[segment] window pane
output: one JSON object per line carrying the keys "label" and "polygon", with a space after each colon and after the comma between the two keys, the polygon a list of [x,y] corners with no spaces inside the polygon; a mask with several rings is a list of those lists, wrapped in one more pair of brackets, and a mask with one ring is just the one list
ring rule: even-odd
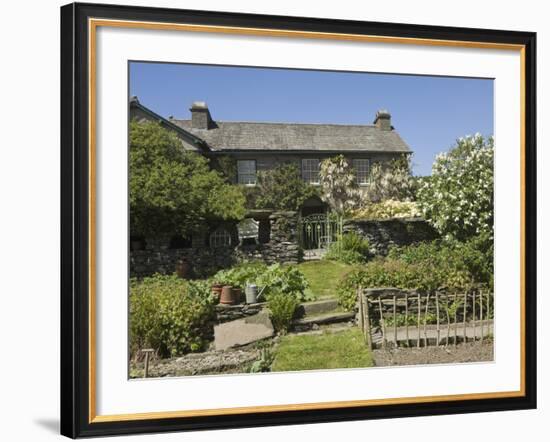
{"label": "window pane", "polygon": [[368,159],[353,159],[353,166],[356,173],[357,180],[358,184],[368,184],[369,180],[369,176],[370,162]]}
{"label": "window pane", "polygon": [[303,180],[309,183],[314,184],[319,184],[319,159],[302,159],[302,174]]}
{"label": "window pane", "polygon": [[255,160],[240,160],[237,162],[238,178],[238,184],[256,184],[256,164]]}

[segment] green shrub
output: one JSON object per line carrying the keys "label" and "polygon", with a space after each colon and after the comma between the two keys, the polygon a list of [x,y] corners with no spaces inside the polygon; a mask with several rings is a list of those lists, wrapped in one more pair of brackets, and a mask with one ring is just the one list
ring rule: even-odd
{"label": "green shrub", "polygon": [[491,239],[486,235],[476,237],[464,243],[455,240],[437,241],[417,244],[399,248],[393,248],[386,259],[377,259],[347,274],[338,285],[337,294],[340,305],[347,310],[355,309],[357,287],[394,287],[402,289],[414,289],[426,292],[431,292],[443,288],[454,291],[461,290],[467,290],[473,286],[481,285],[489,288],[493,288],[493,249]]}
{"label": "green shrub", "polygon": [[273,264],[265,269],[256,279],[257,286],[264,288],[262,294],[267,300],[272,293],[282,293],[294,296],[298,301],[302,301],[306,299],[305,291],[308,287],[308,282],[303,273],[296,266],[276,264]]}
{"label": "green shrub", "polygon": [[340,236],[337,241],[331,244],[328,251],[324,256],[324,259],[342,262],[348,264],[353,264],[364,263],[367,259],[369,255],[369,241],[354,232],[349,232]]}
{"label": "green shrub", "polygon": [[341,250],[333,244],[324,256],[323,259],[340,262],[347,264],[358,264],[366,262],[366,257],[360,253],[355,251],[349,250]]}
{"label": "green shrub", "polygon": [[347,311],[352,311],[356,308],[357,294],[357,288],[362,284],[362,272],[359,268],[351,271],[344,275],[337,286],[336,295],[339,305]]}
{"label": "green shrub", "polygon": [[340,283],[337,289],[337,297],[339,302],[342,307],[348,310],[353,310],[355,307],[357,287],[369,288],[382,287],[394,287],[402,289],[416,289],[424,291],[433,291],[442,285],[441,272],[428,266],[423,263],[412,264],[394,259],[389,258],[385,259],[377,259],[360,268],[349,273]]}
{"label": "green shrub", "polygon": [[204,350],[208,342],[213,336],[213,322],[215,318],[214,300],[207,282],[186,281],[173,275],[157,275],[138,280],[133,277],[130,281],[130,346],[132,354],[143,348],[154,348],[161,357],[168,357],[196,351]]}
{"label": "green shrub", "polygon": [[389,258],[397,259],[411,264],[416,263],[423,263],[427,266],[432,266],[435,271],[443,272],[444,285],[452,287],[463,286],[471,284],[480,284],[489,287],[493,287],[493,242],[489,234],[485,233],[471,238],[465,242],[452,239],[417,244],[390,250]]}
{"label": "green shrub", "polygon": [[281,291],[279,290],[271,290],[267,296],[267,303],[270,313],[270,317],[274,327],[279,332],[285,333],[288,330],[297,307],[300,303],[295,294]]}
{"label": "green shrub", "polygon": [[212,282],[231,285],[235,287],[245,288],[247,282],[250,283],[256,283],[256,281],[261,274],[265,273],[267,269],[267,264],[257,261],[250,262],[239,264],[229,269],[220,270],[211,278]]}
{"label": "green shrub", "polygon": [[260,353],[260,357],[258,360],[254,361],[249,370],[250,373],[270,372],[271,366],[274,360],[275,355],[270,348],[266,347],[261,349]]}

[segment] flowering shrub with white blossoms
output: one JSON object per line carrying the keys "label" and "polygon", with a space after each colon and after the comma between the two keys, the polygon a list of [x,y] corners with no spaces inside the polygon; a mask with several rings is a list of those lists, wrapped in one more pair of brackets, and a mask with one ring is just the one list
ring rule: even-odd
{"label": "flowering shrub with white blossoms", "polygon": [[321,198],[335,211],[340,214],[346,213],[353,208],[358,206],[361,196],[358,187],[355,172],[347,159],[342,154],[334,157],[325,159],[321,162],[319,174],[321,190]]}
{"label": "flowering shrub with white blossoms", "polygon": [[370,203],[377,203],[387,200],[410,201],[414,200],[415,188],[415,181],[412,176],[411,171],[411,158],[407,155],[403,155],[387,163],[382,163],[376,162],[372,164],[369,180],[369,184],[364,191],[365,202]]}
{"label": "flowering shrub with white blossoms", "polygon": [[362,208],[352,212],[352,219],[380,219],[403,218],[409,218],[420,217],[422,213],[419,209],[417,203],[412,201],[400,201],[392,199],[387,200],[376,203],[371,203]]}
{"label": "flowering shrub with white blossoms", "polygon": [[437,155],[432,168],[432,175],[423,179],[417,192],[417,201],[424,216],[441,234],[459,239],[463,239],[482,234],[489,234],[492,238],[493,226],[493,173],[494,141],[492,137],[485,138],[479,134],[458,139],[456,145],[448,152]]}

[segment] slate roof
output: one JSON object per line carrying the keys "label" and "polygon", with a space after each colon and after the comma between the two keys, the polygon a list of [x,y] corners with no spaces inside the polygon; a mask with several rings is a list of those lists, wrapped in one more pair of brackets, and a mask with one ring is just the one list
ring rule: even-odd
{"label": "slate roof", "polygon": [[409,153],[410,149],[395,130],[382,130],[373,125],[306,124],[296,123],[231,122],[225,122],[215,121],[214,127],[207,130],[203,129],[196,129],[191,127],[191,120],[170,119],[171,122],[203,140],[214,150],[224,150],[301,151],[384,152]]}
{"label": "slate roof", "polygon": [[148,116],[150,120],[160,122],[161,124],[169,129],[174,130],[180,136],[198,150],[209,150],[208,146],[201,138],[196,136],[189,131],[184,130],[178,125],[173,123],[174,121],[166,119],[140,103],[138,97],[134,96],[130,98],[130,109],[135,108],[139,109]]}

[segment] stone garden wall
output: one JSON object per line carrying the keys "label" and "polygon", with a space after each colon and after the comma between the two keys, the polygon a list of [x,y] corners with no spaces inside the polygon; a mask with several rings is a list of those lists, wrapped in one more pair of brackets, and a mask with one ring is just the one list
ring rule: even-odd
{"label": "stone garden wall", "polygon": [[238,261],[260,260],[268,264],[280,263],[291,264],[295,264],[301,261],[303,257],[303,252],[298,242],[297,232],[298,226],[298,217],[296,212],[290,211],[285,212],[275,212],[269,216],[271,227],[270,238],[268,242],[262,244],[242,246],[236,248],[235,253]]}
{"label": "stone garden wall", "polygon": [[167,249],[142,250],[130,252],[130,276],[141,277],[151,275],[155,273],[170,274],[175,272],[177,262],[183,258],[190,263],[192,272],[190,276],[199,278],[208,276],[220,269],[234,265],[237,261],[234,250],[230,248],[206,248]]}
{"label": "stone garden wall", "polygon": [[208,235],[194,236],[190,248],[170,249],[170,237],[165,236],[152,238],[146,238],[146,250],[134,250],[130,252],[130,276],[141,277],[159,273],[169,274],[174,272],[178,261],[184,258],[191,266],[191,276],[200,278],[209,276],[221,269],[230,267],[240,262],[254,260],[261,260],[267,264],[280,263],[297,263],[301,261],[303,254],[297,238],[298,216],[296,212],[274,212],[266,218],[262,220],[262,224],[269,222],[269,229],[261,229],[258,244],[246,245],[238,245],[238,237],[236,233],[236,225],[226,223],[224,227],[231,233],[232,239],[231,243],[236,245],[212,248],[208,244]]}
{"label": "stone garden wall", "polygon": [[344,222],[343,231],[348,232],[354,231],[360,235],[368,239],[371,247],[371,254],[386,256],[391,246],[403,246],[418,242],[434,240],[440,235],[423,218],[394,218],[396,219],[374,220],[352,220]]}

